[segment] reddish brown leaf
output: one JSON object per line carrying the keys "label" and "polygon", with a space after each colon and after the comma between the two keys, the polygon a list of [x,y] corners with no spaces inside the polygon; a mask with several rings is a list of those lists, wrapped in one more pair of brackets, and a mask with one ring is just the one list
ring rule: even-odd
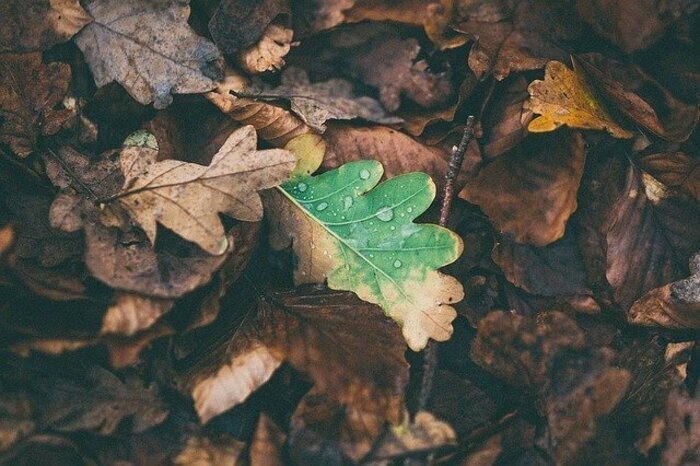
{"label": "reddish brown leaf", "polygon": [[700,203],[700,158],[692,156],[682,152],[671,152],[669,153],[663,153],[653,154],[645,156],[639,161],[640,167],[662,183],[670,188],[675,189],[693,198]]}

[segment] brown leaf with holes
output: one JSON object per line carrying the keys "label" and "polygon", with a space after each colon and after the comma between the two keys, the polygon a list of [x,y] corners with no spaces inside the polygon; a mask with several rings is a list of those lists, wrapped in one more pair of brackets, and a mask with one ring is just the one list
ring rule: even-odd
{"label": "brown leaf with holes", "polygon": [[579,134],[561,130],[551,135],[543,136],[531,136],[515,150],[499,157],[483,168],[475,180],[469,182],[460,193],[460,197],[480,206],[499,231],[513,236],[515,241],[541,247],[556,241],[564,235],[567,221],[577,207],[576,198],[585,160],[584,140]]}
{"label": "brown leaf with holes", "polygon": [[68,40],[93,19],[86,13],[81,6],[78,0],[8,0],[0,4],[0,52],[8,51],[23,52],[48,49],[54,45]]}
{"label": "brown leaf with holes", "polygon": [[34,53],[20,54],[6,53],[0,54],[0,143],[7,144],[12,151],[20,157],[26,157],[36,150],[38,138],[45,131],[42,127],[45,121],[50,120],[57,111],[53,109],[66,95],[71,77],[71,68],[63,63],[56,62],[44,64],[40,53]]}

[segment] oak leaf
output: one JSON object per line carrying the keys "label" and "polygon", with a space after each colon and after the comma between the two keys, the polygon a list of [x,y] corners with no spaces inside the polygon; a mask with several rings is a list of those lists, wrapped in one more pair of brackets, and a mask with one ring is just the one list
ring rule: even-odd
{"label": "oak leaf", "polygon": [[448,340],[452,332],[451,322],[457,315],[451,304],[460,301],[463,296],[462,286],[453,278],[439,273],[437,269],[456,260],[462,252],[462,240],[449,230],[433,225],[412,223],[414,219],[428,208],[435,196],[435,186],[429,176],[418,172],[398,176],[376,186],[383,173],[382,165],[374,161],[357,161],[317,176],[296,177],[266,199],[273,227],[271,238],[273,247],[280,249],[292,245],[299,261],[294,276],[296,283],[320,283],[327,279],[330,288],[354,291],[361,299],[377,304],[403,328],[403,333],[410,347],[416,351],[422,349],[430,338],[440,341]]}
{"label": "oak leaf", "polygon": [[481,171],[475,180],[468,182],[459,196],[480,206],[500,232],[512,235],[515,241],[541,247],[553,242],[564,236],[567,220],[577,208],[577,193],[584,168],[585,152],[583,137],[568,131],[543,136],[531,136],[515,150],[498,157]]}
{"label": "oak leaf", "polygon": [[40,52],[24,54],[4,53],[0,55],[0,143],[7,144],[17,156],[26,157],[36,150],[38,134],[45,133],[47,128],[43,128],[44,123],[49,120],[58,112],[54,107],[61,102],[67,92],[71,76],[71,69],[67,64],[57,62],[44,64]]}
{"label": "oak leaf", "polygon": [[87,11],[94,17],[94,21],[83,29],[74,39],[91,68],[97,86],[101,87],[113,81],[120,83],[136,101],[144,105],[153,102],[156,109],[165,108],[172,102],[172,93],[199,93],[212,90],[222,75],[222,61],[220,52],[212,43],[194,33],[187,23],[190,11],[189,0],[178,1],[162,0],[96,0],[87,4]]}
{"label": "oak leaf", "polygon": [[160,223],[184,238],[197,244],[212,255],[221,255],[229,246],[218,214],[223,213],[243,221],[259,221],[262,217],[262,205],[257,191],[276,186],[287,178],[297,162],[292,153],[278,149],[256,151],[256,134],[253,126],[246,126],[232,133],[208,166],[172,160],[156,162],[158,151],[156,147],[150,146],[156,140],[150,134],[145,142],[136,140],[134,145],[127,144],[120,154],[120,165],[125,178],[123,190],[114,196],[146,233],[150,241],[155,245],[156,233],[156,223]]}
{"label": "oak leaf", "polygon": [[291,50],[293,34],[293,30],[276,24],[270,24],[259,41],[259,42],[241,52],[239,59],[242,68],[246,71],[252,74],[257,74],[269,71],[276,71],[282,69],[285,64],[284,58]]}
{"label": "oak leaf", "polygon": [[289,16],[290,10],[286,0],[264,0],[252,2],[245,0],[222,0],[212,14],[208,24],[208,28],[214,41],[226,55],[233,55],[253,45],[263,37],[267,28],[278,18],[285,18]]}
{"label": "oak leaf", "polygon": [[541,115],[532,120],[527,127],[530,132],[543,132],[552,131],[564,125],[574,128],[585,129],[598,129],[605,130],[613,136],[619,138],[630,138],[633,134],[619,125],[613,118],[595,92],[587,82],[578,65],[574,61],[574,72],[561,62],[551,61],[546,65],[544,81],[534,80],[527,89],[530,94],[530,109],[535,113]]}
{"label": "oak leaf", "polygon": [[83,27],[92,21],[91,16],[86,13],[81,6],[79,0],[6,0],[0,4],[0,51],[11,51],[22,52],[40,50],[45,50],[58,43],[67,41]]}

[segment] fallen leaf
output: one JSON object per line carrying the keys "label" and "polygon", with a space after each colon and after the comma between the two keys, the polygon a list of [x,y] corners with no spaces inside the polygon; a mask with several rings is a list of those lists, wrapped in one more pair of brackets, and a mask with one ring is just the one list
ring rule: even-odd
{"label": "fallen leaf", "polygon": [[214,42],[218,45],[222,52],[228,55],[233,55],[253,45],[263,37],[266,30],[278,16],[289,17],[290,11],[286,0],[268,0],[252,2],[248,0],[224,0],[219,2],[218,6],[211,16],[208,27]]}
{"label": "fallen leaf", "polygon": [[546,65],[544,81],[535,80],[527,87],[530,94],[529,107],[535,113],[541,115],[530,122],[527,129],[531,132],[543,132],[552,131],[564,125],[572,128],[605,130],[614,137],[621,138],[632,138],[633,133],[623,128],[614,120],[586,80],[575,61],[573,72],[561,62],[552,61]]}
{"label": "fallen leaf", "polygon": [[682,389],[676,389],[669,395],[666,407],[664,419],[666,426],[664,448],[661,456],[662,464],[672,466],[695,463],[700,461],[700,419],[697,415],[700,411],[700,400],[696,395],[692,396]]}
{"label": "fallen leaf", "polygon": [[159,0],[95,0],[85,6],[95,21],[85,27],[74,39],[89,64],[97,86],[101,87],[113,81],[120,83],[136,101],[144,105],[153,103],[156,109],[166,108],[172,101],[172,94],[202,93],[214,89],[217,81],[222,78],[221,55],[217,48],[207,40],[196,35],[186,23],[190,13],[189,0],[174,2]]}
{"label": "fallen leaf", "polygon": [[668,153],[660,153],[647,155],[639,160],[640,168],[671,189],[675,189],[693,198],[700,203],[700,159],[687,154],[683,152],[670,152]]}
{"label": "fallen leaf", "polygon": [[373,460],[379,460],[394,459],[432,451],[457,444],[457,437],[451,426],[445,422],[438,419],[432,414],[426,411],[420,411],[415,414],[414,421],[401,426],[392,428],[387,436],[383,438],[372,454]]}
{"label": "fallen leaf", "polygon": [[132,336],[138,332],[148,328],[152,325],[172,308],[175,303],[171,300],[145,297],[130,293],[122,292],[118,292],[113,299],[113,302],[107,310],[103,318],[102,327],[100,331],[101,334],[118,334],[128,336]]}
{"label": "fallen leaf", "polygon": [[493,74],[498,80],[502,80],[512,72],[540,69],[549,61],[554,59],[562,61],[568,57],[568,43],[578,37],[581,24],[568,4],[554,3],[542,0],[525,0],[513,3],[501,2],[473,2],[476,4],[465,6],[464,20],[455,27],[457,31],[471,36],[474,40],[468,59],[469,66],[479,79],[483,79],[487,74]]}
{"label": "fallen leaf", "polygon": [[468,201],[478,205],[489,217],[500,232],[512,235],[516,242],[542,247],[563,237],[568,219],[577,207],[576,197],[584,167],[585,155],[584,141],[580,134],[562,131],[546,136],[530,136],[516,151],[500,156],[480,171],[476,179],[466,184],[459,196]]}
{"label": "fallen leaf", "polygon": [[607,99],[611,102],[620,113],[657,136],[673,142],[682,142],[688,139],[700,119],[700,103],[687,104],[680,101],[637,66],[632,64],[627,65],[595,53],[589,53],[576,58],[590,83]]}
{"label": "fallen leaf", "polygon": [[257,138],[253,126],[246,126],[232,133],[208,166],[172,160],[156,161],[158,149],[153,147],[155,138],[149,134],[145,143],[135,140],[133,145],[127,142],[120,155],[120,165],[125,178],[123,190],[114,196],[145,232],[153,245],[156,239],[156,223],[160,223],[184,238],[195,243],[212,255],[220,255],[229,248],[218,213],[223,213],[243,221],[259,221],[262,217],[262,206],[257,191],[276,186],[287,178],[297,162],[290,152],[277,149],[256,151]]}
{"label": "fallen leaf", "polygon": [[0,5],[0,51],[24,52],[48,49],[54,45],[68,40],[87,24],[93,20],[83,9],[78,0],[7,0]]}
{"label": "fallen leaf", "polygon": [[544,247],[517,244],[506,237],[502,237],[492,252],[492,257],[494,261],[501,269],[510,282],[530,293],[547,296],[582,295],[591,293],[586,281],[586,274],[579,250],[575,242],[574,234],[567,232],[564,237]]}
{"label": "fallen leaf", "polygon": [[[306,72],[302,69],[289,67],[282,74],[280,86],[270,90],[264,90],[262,95],[266,98],[272,97],[286,100],[291,103],[291,109],[303,122],[322,134],[326,130],[326,120],[350,120],[358,118],[379,123],[398,123],[400,119],[387,116],[385,111],[377,101],[369,97],[363,96],[355,96],[350,82],[340,79],[333,79],[323,82],[311,83]],[[253,88],[250,92],[254,95],[256,91]]]}
{"label": "fallen leaf", "polygon": [[506,89],[491,102],[481,119],[481,124],[483,128],[483,136],[479,138],[485,159],[492,159],[505,153],[514,148],[524,140],[528,133],[527,126],[534,117],[532,110],[525,108],[524,104],[528,97],[527,87],[529,82],[523,76],[519,76],[511,81]]}
{"label": "fallen leaf", "polygon": [[259,41],[259,42],[241,52],[239,60],[243,70],[253,74],[257,74],[269,71],[279,71],[285,64],[284,57],[288,54],[291,49],[293,34],[293,30],[276,24],[270,24]]}
{"label": "fallen leaf", "polygon": [[71,69],[67,64],[55,62],[44,65],[40,52],[21,54],[6,53],[0,54],[0,142],[8,145],[13,152],[20,157],[27,157],[37,149],[37,137],[45,131],[41,126],[57,112],[54,108],[66,95],[71,77]]}
{"label": "fallen leaf", "polygon": [[234,334],[217,364],[203,360],[202,370],[194,370],[189,385],[200,419],[204,422],[240,403],[265,382],[284,360],[297,370],[308,375],[314,383],[314,390],[321,392],[344,405],[350,405],[398,423],[408,374],[403,354],[405,348],[398,332],[374,305],[364,303],[349,293],[305,289],[272,295],[269,303],[262,301],[257,304],[257,314],[246,318]]}
{"label": "fallen leaf", "polygon": [[635,1],[623,0],[576,0],[576,8],[581,18],[592,25],[593,29],[599,34],[611,41],[628,54],[647,47],[661,37],[669,23],[685,15],[689,15],[698,7],[691,2],[665,3],[660,4],[652,0]]}
{"label": "fallen leaf", "polygon": [[[114,373],[94,365],[77,379],[53,377],[45,379],[38,383],[37,389],[43,397],[43,401],[49,409],[43,410],[40,420],[42,426],[64,432],[73,432],[79,430],[87,430],[99,435],[110,435],[115,431],[123,419],[129,417],[132,421],[131,428],[132,432],[141,432],[162,422],[169,415],[158,396],[158,391],[155,385],[144,387],[138,378],[127,378],[126,382],[122,382]],[[80,399],[80,403],[76,405],[76,396]]]}
{"label": "fallen leaf", "polygon": [[285,462],[282,454],[286,440],[286,434],[270,418],[267,414],[263,413],[259,417],[250,449],[250,461],[257,466],[284,466]]}
{"label": "fallen leaf", "polygon": [[422,48],[415,38],[403,39],[394,33],[380,35],[342,58],[350,75],[379,90],[379,100],[388,111],[395,111],[400,107],[402,95],[425,108],[432,108],[447,103],[454,93],[451,68],[445,64],[445,71],[433,72],[427,60],[418,58]]}
{"label": "fallen leaf", "polygon": [[628,312],[628,321],[633,324],[654,327],[683,330],[700,328],[700,254],[696,254],[690,261],[690,277],[654,289],[648,292],[632,304]]}
{"label": "fallen leaf", "polygon": [[356,0],[326,0],[322,1],[314,0],[299,0],[295,6],[305,13],[300,17],[303,17],[306,23],[305,28],[312,32],[317,32],[330,29],[344,22],[345,18],[344,11],[350,8],[355,4]]}
{"label": "fallen leaf", "polygon": [[23,391],[6,391],[0,398],[0,451],[5,452],[18,442],[33,433],[36,427],[32,418],[33,412],[33,404],[28,394]]}
{"label": "fallen leaf", "polygon": [[221,438],[212,439],[201,436],[193,436],[188,438],[186,444],[173,460],[173,465],[184,466],[235,466],[243,452],[245,447],[245,443],[228,435]]}
{"label": "fallen leaf", "polygon": [[457,260],[462,250],[462,242],[453,232],[435,225],[416,224],[412,221],[428,208],[435,195],[435,186],[426,174],[410,173],[393,178],[375,187],[384,172],[381,164],[374,161],[359,161],[346,164],[339,168],[315,177],[298,177],[285,184],[279,192],[272,193],[266,200],[273,223],[271,240],[274,248],[278,249],[293,245],[298,261],[294,276],[296,283],[320,283],[327,279],[330,288],[354,291],[361,299],[377,304],[403,328],[403,333],[410,347],[416,351],[422,349],[430,338],[440,341],[448,340],[452,332],[451,322],[457,314],[450,304],[460,301],[463,296],[462,286],[453,278],[439,273],[436,269]]}

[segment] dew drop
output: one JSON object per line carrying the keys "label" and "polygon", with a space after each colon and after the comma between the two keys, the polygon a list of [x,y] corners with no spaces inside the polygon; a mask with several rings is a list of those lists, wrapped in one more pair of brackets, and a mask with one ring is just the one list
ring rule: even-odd
{"label": "dew drop", "polygon": [[413,210],[413,208],[411,207],[409,207],[405,210],[409,213],[411,213]]}
{"label": "dew drop", "polygon": [[328,207],[328,203],[326,202],[321,202],[316,206],[316,210],[318,211],[322,211],[326,209]]}
{"label": "dew drop", "polygon": [[393,231],[397,228],[396,227],[392,225],[390,228],[391,231]]}
{"label": "dew drop", "polygon": [[370,175],[370,173],[368,170],[364,169],[360,171],[359,175],[361,179],[365,180],[369,179]]}
{"label": "dew drop", "polygon": [[308,187],[307,184],[303,183],[299,183],[297,186],[297,190],[301,192],[305,192],[306,191]]}
{"label": "dew drop", "polygon": [[371,258],[374,258],[374,254],[369,254],[370,259]]}
{"label": "dew drop", "polygon": [[378,219],[382,221],[387,222],[392,220],[394,216],[393,210],[388,207],[386,207],[379,210],[376,215]]}
{"label": "dew drop", "polygon": [[353,198],[350,196],[346,196],[343,200],[345,210],[351,207],[353,203]]}
{"label": "dew drop", "polygon": [[397,259],[393,264],[395,268],[400,268],[402,266],[402,262],[401,261]]}

